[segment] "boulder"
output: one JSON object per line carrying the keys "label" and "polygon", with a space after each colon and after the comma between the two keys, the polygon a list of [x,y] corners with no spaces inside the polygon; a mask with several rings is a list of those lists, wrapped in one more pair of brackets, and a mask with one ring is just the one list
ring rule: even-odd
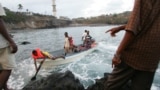
{"label": "boulder", "polygon": [[[71,71],[67,71],[64,73],[55,73],[45,78],[39,80],[33,81],[32,81],[22,89],[25,90],[104,90],[104,85],[106,84],[104,84],[108,77],[109,73],[104,73],[104,77],[100,79],[96,79],[96,83],[90,86],[86,89],[84,87],[76,77],[75,79],[75,77]],[[130,90],[130,82],[129,82],[121,88],[118,90]]]}
{"label": "boulder", "polygon": [[24,45],[31,44],[31,43],[27,41],[24,41],[19,44]]}
{"label": "boulder", "polygon": [[55,73],[45,78],[39,80],[33,81],[32,81],[21,90],[84,90],[84,87],[76,77],[75,79],[75,76],[71,73],[73,72],[67,71],[64,73]]}

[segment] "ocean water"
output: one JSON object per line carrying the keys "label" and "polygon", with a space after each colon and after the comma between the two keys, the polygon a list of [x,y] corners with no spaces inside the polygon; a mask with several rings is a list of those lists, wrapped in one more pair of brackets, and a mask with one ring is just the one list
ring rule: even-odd
{"label": "ocean water", "polygon": [[[75,44],[80,44],[82,43],[81,38],[82,34],[84,31],[86,29],[90,31],[90,34],[98,43],[96,50],[91,53],[90,53],[82,58],[77,58],[74,62],[67,64],[56,67],[58,68],[44,70],[46,69],[41,69],[39,73],[38,72],[38,76],[45,77],[52,73],[57,72],[64,72],[68,70],[72,71],[75,76],[79,79],[86,89],[89,85],[95,84],[95,79],[97,79],[102,78],[105,72],[110,72],[112,71],[111,62],[112,57],[123,36],[124,32],[122,31],[119,33],[114,38],[109,35],[109,33],[105,33],[105,31],[115,26],[105,26],[93,27],[87,26],[85,27],[72,27],[60,28],[52,29],[22,30],[17,30],[11,32],[14,36],[13,40],[14,39],[17,44],[19,49],[17,53],[16,52],[16,57],[17,67],[13,70],[8,82],[9,87],[14,88],[12,89],[18,90],[22,89],[30,80],[35,73],[35,70],[33,60],[31,57],[31,54],[32,50],[38,47],[49,52],[55,51],[63,48],[64,40],[64,32],[68,32],[70,36],[72,36]],[[153,85],[151,90],[160,90],[160,67],[159,67],[156,72],[156,73]],[[21,43],[25,41],[30,42],[30,44],[22,45]]]}

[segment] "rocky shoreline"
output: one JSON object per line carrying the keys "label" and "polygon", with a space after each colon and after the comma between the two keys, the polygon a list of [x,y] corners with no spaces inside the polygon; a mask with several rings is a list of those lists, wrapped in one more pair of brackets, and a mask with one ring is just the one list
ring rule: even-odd
{"label": "rocky shoreline", "polygon": [[[104,73],[104,77],[100,79],[95,80],[96,82],[96,83],[92,85],[85,89],[83,85],[80,83],[79,79],[76,78],[71,71],[67,71],[63,73],[54,73],[49,76],[48,77],[33,81],[31,81],[21,90],[104,90],[104,84],[107,79],[107,78],[109,74],[110,73]],[[123,86],[123,87],[118,90],[130,90],[130,84],[128,81],[128,84]]]}

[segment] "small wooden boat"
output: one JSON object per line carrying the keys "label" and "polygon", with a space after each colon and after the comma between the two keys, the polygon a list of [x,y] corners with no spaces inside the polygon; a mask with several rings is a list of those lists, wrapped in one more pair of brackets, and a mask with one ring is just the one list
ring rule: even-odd
{"label": "small wooden boat", "polygon": [[[42,66],[42,68],[46,69],[51,68],[55,68],[57,66],[73,62],[76,60],[77,60],[94,51],[96,49],[97,43],[95,43],[95,42],[91,44],[91,48],[88,48],[88,49],[80,45],[78,47],[82,49],[78,52],[75,52],[69,53],[65,56],[65,60],[64,58],[58,58],[54,60],[48,59],[46,59]],[[53,55],[56,56],[62,56],[64,54],[64,50],[58,50],[50,53]],[[40,59],[36,61],[38,62],[42,61],[40,60]]]}

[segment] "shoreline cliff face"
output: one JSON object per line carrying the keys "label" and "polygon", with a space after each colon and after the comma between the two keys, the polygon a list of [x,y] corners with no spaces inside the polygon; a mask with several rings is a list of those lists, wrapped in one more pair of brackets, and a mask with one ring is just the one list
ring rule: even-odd
{"label": "shoreline cliff face", "polygon": [[4,18],[5,22],[6,22],[8,29],[12,30],[23,29],[35,29],[52,28],[60,27],[73,26],[84,26],[89,25],[94,26],[106,24],[108,25],[121,24],[126,24],[128,20],[130,13],[130,11],[126,11],[118,14],[111,14],[101,15],[93,17],[80,17],[71,19],[65,16],[60,16],[59,19],[55,17],[50,15],[46,15],[30,12],[16,12],[12,11],[7,8],[4,7],[6,14],[6,16]]}
{"label": "shoreline cliff face", "polygon": [[7,23],[6,21],[6,27],[10,30],[16,30],[31,29],[39,29],[50,28],[63,27],[67,26],[72,22],[69,20],[56,19],[55,17],[50,17],[46,16],[45,18],[45,16],[41,17],[37,16],[32,16],[27,19],[27,20],[16,23]]}

